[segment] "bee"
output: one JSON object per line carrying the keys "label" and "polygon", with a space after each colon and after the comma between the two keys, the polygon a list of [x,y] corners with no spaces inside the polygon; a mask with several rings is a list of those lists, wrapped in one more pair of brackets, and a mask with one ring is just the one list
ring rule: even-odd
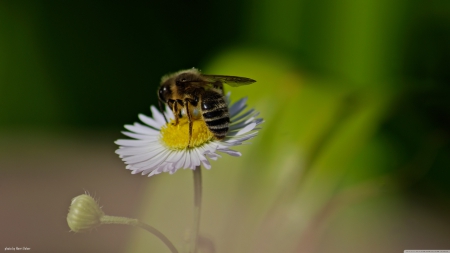
{"label": "bee", "polygon": [[224,98],[224,93],[223,84],[225,83],[234,87],[251,84],[257,81],[249,78],[232,76],[218,75],[209,75],[201,74],[199,70],[192,68],[193,69],[184,70],[164,76],[161,81],[161,84],[158,90],[159,106],[162,112],[164,104],[167,104],[171,109],[175,117],[173,125],[178,125],[180,117],[187,116],[189,127],[189,139],[188,148],[190,145],[192,133],[193,120],[199,119],[204,121],[209,129],[216,139],[220,140],[224,139],[229,129],[230,117],[227,105]]}

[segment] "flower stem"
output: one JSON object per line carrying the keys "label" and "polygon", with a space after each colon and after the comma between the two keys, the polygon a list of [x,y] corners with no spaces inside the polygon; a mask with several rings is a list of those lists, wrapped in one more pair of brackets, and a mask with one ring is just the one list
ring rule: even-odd
{"label": "flower stem", "polygon": [[101,219],[101,223],[104,224],[121,224],[135,226],[139,227],[151,233],[157,237],[169,248],[172,253],[178,253],[178,251],[174,246],[173,244],[165,235],[155,228],[136,219],[129,218],[104,215]]}
{"label": "flower stem", "polygon": [[178,251],[169,239],[157,229],[149,225],[139,221],[137,225],[135,225],[153,234],[157,237],[169,248],[172,253],[178,253]]}
{"label": "flower stem", "polygon": [[194,182],[194,227],[193,231],[194,233],[192,247],[191,253],[197,253],[198,242],[199,240],[200,221],[201,213],[202,191],[201,166],[197,166],[193,172]]}

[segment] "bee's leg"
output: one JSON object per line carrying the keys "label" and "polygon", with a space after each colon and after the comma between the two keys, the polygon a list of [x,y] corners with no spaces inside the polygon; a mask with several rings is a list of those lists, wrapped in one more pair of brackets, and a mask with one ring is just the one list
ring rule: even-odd
{"label": "bee's leg", "polygon": [[172,104],[172,111],[174,115],[175,119],[174,125],[178,125],[179,121],[179,110],[177,104],[179,104],[175,101],[173,101]]}
{"label": "bee's leg", "polygon": [[165,114],[164,111],[164,103],[160,100],[158,98],[158,103],[160,111],[163,115],[166,122],[167,123],[168,123],[168,119],[167,119]]}
{"label": "bee's leg", "polygon": [[188,147],[190,147],[191,143],[192,134],[193,122],[189,108],[189,106],[190,102],[187,100],[185,100],[184,103],[185,108],[187,117],[188,118],[189,128],[189,138]]}

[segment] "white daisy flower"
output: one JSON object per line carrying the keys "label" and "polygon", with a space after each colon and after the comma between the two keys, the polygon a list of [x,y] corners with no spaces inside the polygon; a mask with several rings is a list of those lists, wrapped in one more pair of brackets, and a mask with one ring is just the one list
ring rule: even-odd
{"label": "white daisy flower", "polygon": [[241,145],[246,141],[256,136],[259,129],[257,126],[263,122],[263,118],[257,118],[259,113],[253,109],[245,110],[247,98],[244,98],[230,105],[230,93],[225,96],[229,109],[230,121],[229,130],[225,138],[221,140],[217,140],[207,127],[203,120],[193,120],[191,143],[189,146],[189,125],[186,117],[181,117],[177,125],[172,124],[174,116],[171,110],[167,106],[164,114],[170,123],[166,123],[164,115],[153,106],[150,107],[153,117],[149,117],[139,113],[139,119],[146,124],[134,123],[134,125],[124,125],[128,131],[121,132],[125,135],[134,139],[121,139],[114,142],[121,147],[115,151],[127,165],[126,169],[131,170],[133,174],[141,173],[150,176],[165,172],[172,174],[181,168],[189,168],[193,170],[202,164],[206,169],[210,169],[211,165],[208,159],[217,160],[220,156],[218,152],[225,153],[232,156],[241,156],[240,152],[230,149],[230,147]]}

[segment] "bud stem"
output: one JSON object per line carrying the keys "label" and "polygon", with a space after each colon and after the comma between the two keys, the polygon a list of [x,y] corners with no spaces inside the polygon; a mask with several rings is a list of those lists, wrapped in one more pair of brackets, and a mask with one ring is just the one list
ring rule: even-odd
{"label": "bud stem", "polygon": [[105,215],[103,216],[102,216],[100,220],[102,224],[115,224],[130,225],[135,226],[137,225],[139,221],[136,219],[132,219],[132,218],[113,216]]}
{"label": "bud stem", "polygon": [[135,225],[151,233],[157,237],[169,248],[172,253],[178,253],[178,251],[173,244],[165,235],[155,228],[149,225],[142,222],[138,221],[138,224]]}
{"label": "bud stem", "polygon": [[104,215],[100,220],[102,224],[116,224],[129,225],[139,227],[151,233],[160,239],[169,249],[172,253],[178,253],[178,251],[170,240],[161,232],[155,228],[149,225],[139,221],[140,220],[130,218],[113,216]]}

